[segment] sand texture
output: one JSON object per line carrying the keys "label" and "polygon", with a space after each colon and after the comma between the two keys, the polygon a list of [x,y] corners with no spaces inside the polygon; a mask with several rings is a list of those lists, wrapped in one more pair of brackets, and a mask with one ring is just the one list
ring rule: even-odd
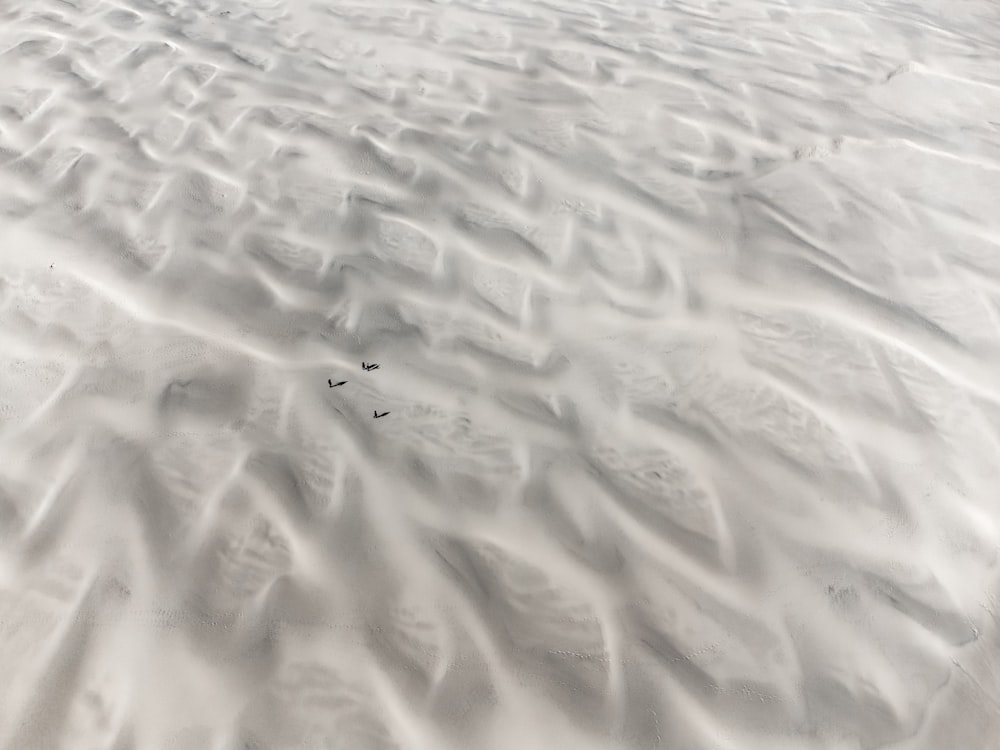
{"label": "sand texture", "polygon": [[1000,8],[993,0],[603,0],[0,0],[0,750],[996,750],[1000,739]]}

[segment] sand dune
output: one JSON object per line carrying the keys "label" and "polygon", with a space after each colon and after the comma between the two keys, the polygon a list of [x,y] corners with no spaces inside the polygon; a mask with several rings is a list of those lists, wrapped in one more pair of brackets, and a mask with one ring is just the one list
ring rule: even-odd
{"label": "sand dune", "polygon": [[794,750],[994,748],[1000,735],[1000,507],[1000,12],[988,2],[670,2],[183,0],[11,0],[0,7],[0,748],[7,750],[575,749]]}

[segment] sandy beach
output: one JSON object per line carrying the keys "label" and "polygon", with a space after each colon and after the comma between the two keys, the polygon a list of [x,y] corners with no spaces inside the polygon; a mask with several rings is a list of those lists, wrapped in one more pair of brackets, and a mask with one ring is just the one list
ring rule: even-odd
{"label": "sandy beach", "polygon": [[0,18],[0,750],[996,750],[1000,733],[1000,9],[991,1],[551,0],[4,0]]}

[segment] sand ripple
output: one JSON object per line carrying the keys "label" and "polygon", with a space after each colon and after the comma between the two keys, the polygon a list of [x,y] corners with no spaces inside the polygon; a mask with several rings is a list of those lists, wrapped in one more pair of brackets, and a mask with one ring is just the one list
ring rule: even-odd
{"label": "sand ripple", "polygon": [[1000,480],[1000,74],[1000,19],[988,3],[577,2],[216,0],[13,0],[0,7],[0,689],[0,750],[218,750],[472,748],[987,750],[1000,734],[1000,658],[997,485]]}

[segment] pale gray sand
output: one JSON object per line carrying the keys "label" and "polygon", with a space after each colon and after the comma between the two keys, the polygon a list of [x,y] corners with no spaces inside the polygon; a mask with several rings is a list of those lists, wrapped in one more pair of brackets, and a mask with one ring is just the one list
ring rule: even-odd
{"label": "pale gray sand", "polygon": [[1000,733],[1000,580],[997,576],[1000,460],[1000,13],[992,2],[406,2],[13,0],[0,6],[0,750],[570,749],[801,750],[996,748]]}

